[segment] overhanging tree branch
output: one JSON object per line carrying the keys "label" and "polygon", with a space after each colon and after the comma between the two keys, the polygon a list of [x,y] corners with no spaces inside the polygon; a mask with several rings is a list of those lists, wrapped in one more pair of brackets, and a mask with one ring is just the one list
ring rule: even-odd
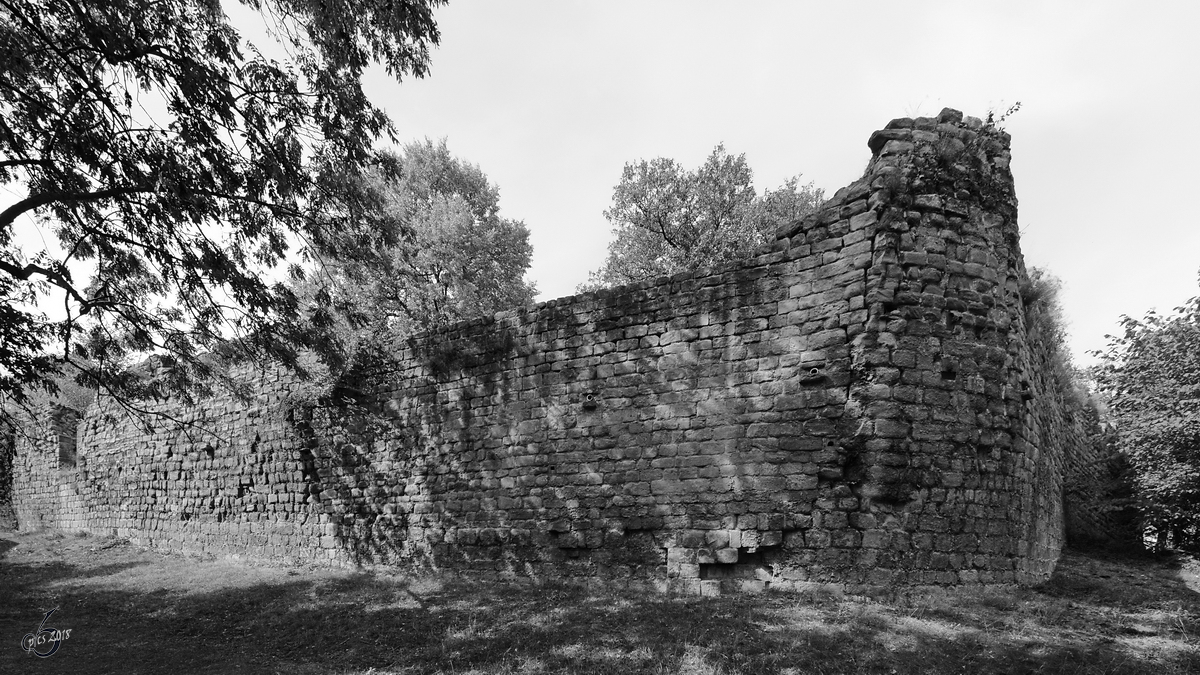
{"label": "overhanging tree branch", "polygon": [[137,187],[121,187],[87,193],[63,192],[51,192],[32,196],[17,202],[0,213],[0,229],[8,229],[20,215],[54,203],[66,203],[95,202],[140,193],[151,192],[153,188]]}
{"label": "overhanging tree branch", "polygon": [[0,170],[12,167],[21,166],[41,166],[53,168],[54,164],[48,160],[44,159],[17,159],[13,160],[0,160]]}
{"label": "overhanging tree branch", "polygon": [[[302,333],[294,293],[262,280],[260,269],[280,262],[299,244],[306,261],[337,255],[353,260],[378,257],[380,247],[395,238],[363,223],[378,223],[373,203],[354,179],[374,155],[373,143],[391,124],[363,93],[360,73],[372,58],[388,65],[395,75],[425,73],[429,46],[440,39],[431,12],[442,0],[357,0],[353,3],[251,2],[272,17],[295,57],[281,65],[245,48],[226,16],[209,0],[0,0],[0,170],[3,181],[28,195],[0,210],[0,281],[6,278],[15,295],[0,315],[6,350],[0,350],[0,367],[12,366],[19,376],[0,380],[0,395],[21,396],[20,387],[37,380],[43,351],[78,338],[107,359],[98,376],[112,376],[107,368],[164,348],[176,353],[185,367],[168,382],[183,391],[196,387],[205,370],[196,359],[197,345],[209,345],[229,329],[249,337],[256,354],[294,363],[296,350],[313,341]],[[62,252],[23,256],[21,238],[10,236],[21,218],[33,214],[53,224]],[[47,286],[65,289],[67,318],[33,331],[38,308],[18,304],[38,302]],[[84,282],[70,277],[76,261],[93,266],[95,277]],[[146,102],[147,96],[164,101],[167,118]]]}

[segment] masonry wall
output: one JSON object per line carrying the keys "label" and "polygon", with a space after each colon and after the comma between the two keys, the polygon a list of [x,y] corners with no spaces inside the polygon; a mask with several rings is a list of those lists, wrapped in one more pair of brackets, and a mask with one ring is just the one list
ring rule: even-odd
{"label": "masonry wall", "polygon": [[1127,472],[1129,468],[1124,456],[1115,446],[1110,435],[1102,430],[1098,411],[1087,401],[1075,382],[1063,380],[1066,368],[1052,338],[1042,333],[1054,329],[1042,299],[1032,297],[1025,299],[1028,329],[1027,336],[1031,357],[1030,374],[1039,397],[1035,418],[1043,445],[1061,449],[1063,472],[1063,527],[1066,544],[1081,548],[1101,546],[1111,550],[1139,547],[1138,516],[1130,504],[1132,489]]}
{"label": "masonry wall", "polygon": [[15,506],[22,527],[44,526],[112,533],[162,548],[343,564],[377,563],[509,577],[577,577],[706,593],[826,581],[857,585],[1033,582],[1048,577],[1062,544],[1064,451],[1046,392],[1035,376],[1038,344],[1028,336],[1007,135],[948,109],[937,118],[897,119],[869,139],[873,157],[862,179],[840,191],[817,213],[780,231],[778,241],[759,256],[729,269],[706,270],[559,300],[401,340],[317,405],[301,404],[300,385],[280,371],[240,373],[255,386],[251,402],[218,397],[192,410],[163,404],[177,420],[151,434],[95,409],[77,427],[73,468],[61,451],[64,435],[43,420],[42,442],[18,449]]}

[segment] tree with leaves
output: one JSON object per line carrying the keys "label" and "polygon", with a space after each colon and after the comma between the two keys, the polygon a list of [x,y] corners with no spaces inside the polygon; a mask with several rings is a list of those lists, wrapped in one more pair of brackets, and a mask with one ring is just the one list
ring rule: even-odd
{"label": "tree with leaves", "polygon": [[607,258],[600,270],[591,273],[582,290],[627,284],[695,268],[716,266],[747,257],[764,244],[774,239],[777,228],[814,210],[822,200],[822,192],[811,184],[800,186],[798,175],[776,190],[768,190],[759,197],[752,184],[752,172],[743,154],[732,157],[721,144],[717,146],[701,167],[689,172],[672,159],[662,158],[627,164],[614,191],[612,207],[604,213],[613,227],[614,239],[609,245]]}
{"label": "tree with leaves", "polygon": [[374,142],[393,133],[389,118],[368,100],[362,85],[363,71],[379,62],[395,77],[424,75],[439,35],[431,10],[443,0],[239,0],[262,15],[286,56],[270,59],[239,35],[217,0],[0,0],[0,184],[17,197],[0,209],[0,396],[20,402],[30,386],[49,385],[56,364],[70,363],[84,380],[117,396],[141,396],[147,379],[128,375],[127,363],[155,352],[171,363],[168,376],[153,382],[185,400],[205,390],[215,371],[204,352],[218,347],[295,366],[298,349],[322,346],[322,335],[308,331],[292,286],[277,269],[287,261],[293,278],[326,257],[371,260],[394,248],[405,228],[388,222],[381,197],[364,178],[367,167],[382,166]]}
{"label": "tree with leaves", "polygon": [[1134,472],[1139,506],[1144,526],[1157,535],[1159,544],[1194,548],[1200,545],[1200,297],[1191,299],[1169,316],[1150,312],[1141,320],[1122,316],[1123,335],[1111,336],[1107,349],[1096,353],[1102,361],[1094,369],[1095,380],[1107,401],[1108,415],[1123,451],[1129,456]]}
{"label": "tree with leaves", "polygon": [[313,308],[332,302],[359,310],[342,322],[339,331],[348,346],[407,332],[428,329],[534,302],[535,287],[523,279],[533,255],[526,224],[499,216],[499,190],[479,167],[452,156],[444,139],[437,143],[428,139],[406,145],[400,154],[388,154],[393,172],[376,171],[369,178],[372,190],[383,196],[382,208],[391,223],[403,225],[405,231],[394,233],[398,244],[387,249],[386,255],[367,266],[357,259],[329,259],[322,275],[315,275],[303,284],[303,294]]}

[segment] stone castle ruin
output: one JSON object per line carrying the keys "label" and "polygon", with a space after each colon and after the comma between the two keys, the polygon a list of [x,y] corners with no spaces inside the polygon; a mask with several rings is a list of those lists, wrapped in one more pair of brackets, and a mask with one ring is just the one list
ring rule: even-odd
{"label": "stone castle ruin", "polygon": [[101,411],[49,415],[17,450],[13,502],[21,528],[48,527],[116,535],[164,549],[326,564],[380,564],[475,573],[492,578],[578,578],[704,594],[832,582],[850,586],[1033,583],[1049,577],[1064,542],[1065,522],[1085,535],[1102,536],[1107,523],[1097,503],[1100,457],[1064,409],[1063,394],[1046,375],[1051,348],[1032,325],[1037,303],[1027,305],[1007,134],[948,108],[935,118],[897,119],[869,137],[872,158],[862,178],[837,192],[820,210],[779,231],[777,240],[758,255],[728,268],[696,271],[552,301],[397,340],[388,354],[346,379],[326,404],[301,403],[295,394],[301,383],[284,371],[241,368],[255,391],[251,402],[220,396],[191,409],[163,403],[181,422],[148,434]]}

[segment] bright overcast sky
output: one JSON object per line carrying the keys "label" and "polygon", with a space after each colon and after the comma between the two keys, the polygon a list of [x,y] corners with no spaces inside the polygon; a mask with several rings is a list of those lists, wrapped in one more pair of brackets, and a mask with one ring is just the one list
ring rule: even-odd
{"label": "bright overcast sky", "polygon": [[[1022,109],[1005,124],[1011,136],[1025,260],[1060,277],[1075,359],[1086,366],[1088,351],[1103,348],[1122,314],[1140,317],[1151,308],[1166,313],[1199,293],[1200,229],[1186,204],[1200,191],[1200,134],[1192,127],[1200,109],[1200,5],[1196,0],[1144,2],[925,2],[644,0],[453,0],[435,14],[442,36],[429,77],[396,83],[380,69],[369,74],[368,92],[393,117],[400,141],[446,137],[452,153],[481,167],[501,190],[501,214],[527,223],[535,252],[529,274],[544,300],[571,294],[602,262],[612,232],[603,215],[626,162],[667,156],[695,169],[720,142],[733,154],[745,153],[760,192],[799,174],[830,194],[859,177],[869,157],[867,137],[894,117],[933,115],[946,106],[980,117],[1021,101]],[[262,39],[260,22],[232,0],[223,4],[245,36]],[[45,233],[27,223],[17,234],[36,244]]]}
{"label": "bright overcast sky", "polygon": [[1076,358],[1103,345],[1122,313],[1139,316],[1152,307],[1166,312],[1198,292],[1200,233],[1186,204],[1196,193],[1200,135],[1192,126],[1200,107],[1200,3],[1192,1],[1143,3],[781,2],[613,2],[453,0],[435,14],[443,37],[428,78],[396,84],[380,71],[371,80],[372,97],[392,115],[402,140],[447,137],[452,153],[480,166],[500,188],[502,215],[524,221],[531,230],[535,256],[529,273],[544,300],[570,294],[603,259],[611,228],[603,216],[625,163],[663,155],[694,169],[722,141],[730,153],[745,153],[760,191],[798,173],[829,193],[859,177],[869,157],[866,140],[893,117],[935,114],[946,105],[980,117],[1020,100],[1023,109],[1009,120],[1026,263],[1046,267],[1061,278]]}

